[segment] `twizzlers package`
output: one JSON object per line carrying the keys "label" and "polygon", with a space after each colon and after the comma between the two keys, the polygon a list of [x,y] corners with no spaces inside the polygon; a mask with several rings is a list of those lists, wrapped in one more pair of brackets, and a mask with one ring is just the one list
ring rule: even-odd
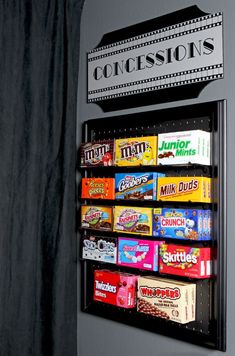
{"label": "twizzlers package", "polygon": [[102,140],[104,141],[90,142],[81,145],[81,166],[83,167],[96,166],[112,166],[114,163],[114,140]]}
{"label": "twizzlers package", "polygon": [[134,308],[136,304],[136,292],[137,276],[129,274],[118,272],[117,271],[113,272],[108,270],[94,270],[94,289],[93,300],[125,308]]}

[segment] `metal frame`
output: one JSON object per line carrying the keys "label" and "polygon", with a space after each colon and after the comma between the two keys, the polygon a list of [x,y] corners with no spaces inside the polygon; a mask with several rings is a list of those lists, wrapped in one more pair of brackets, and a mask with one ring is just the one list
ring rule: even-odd
{"label": "metal frame", "polygon": [[[87,260],[81,260],[82,270],[82,283],[81,287],[82,301],[82,310],[88,313],[121,322],[157,333],[162,334],[196,344],[222,351],[226,351],[226,303],[227,293],[226,270],[227,266],[226,241],[226,111],[226,104],[224,100],[193,105],[134,114],[90,120],[86,121],[83,125],[82,138],[84,142],[101,139],[155,134],[161,131],[174,131],[195,128],[202,128],[212,132],[212,140],[213,158],[212,167],[204,167],[197,165],[187,165],[178,168],[180,175],[195,172],[204,175],[208,175],[208,170],[214,180],[217,199],[211,206],[213,213],[214,238],[210,245],[217,249],[217,263],[213,265],[216,270],[216,278],[197,281],[197,317],[199,321],[184,325],[143,315],[132,310],[127,310],[92,301],[93,283],[93,269],[98,268],[105,268],[123,270],[138,274],[138,270],[130,269]],[[82,175],[87,177],[94,175],[111,176],[115,171],[119,171],[119,167],[99,167],[95,168],[81,169]],[[150,167],[151,170],[166,170],[170,175],[172,167]],[[123,204],[124,202],[102,201],[102,205]],[[140,203],[142,205],[159,206],[157,201]],[[89,234],[89,230],[82,230],[83,235]],[[117,236],[117,233],[108,233],[108,236]],[[86,200],[82,202],[88,205],[92,201]],[[180,277],[185,281],[189,278]],[[133,171],[137,168],[128,168]],[[104,234],[99,231],[95,234]],[[183,205],[188,206],[189,203]]]}

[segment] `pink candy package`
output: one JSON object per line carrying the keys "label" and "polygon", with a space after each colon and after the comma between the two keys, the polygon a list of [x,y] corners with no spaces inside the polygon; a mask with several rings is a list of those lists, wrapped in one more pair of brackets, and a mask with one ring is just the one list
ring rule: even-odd
{"label": "pink candy package", "polygon": [[118,240],[118,265],[126,266],[141,269],[154,271],[158,271],[158,251],[160,244],[165,243],[162,241],[153,241],[143,240],[131,238],[127,238],[119,237]]}

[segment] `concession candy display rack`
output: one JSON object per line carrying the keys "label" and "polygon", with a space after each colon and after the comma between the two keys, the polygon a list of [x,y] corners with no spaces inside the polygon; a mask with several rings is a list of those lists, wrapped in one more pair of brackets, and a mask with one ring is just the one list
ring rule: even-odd
{"label": "concession candy display rack", "polygon": [[[222,351],[226,351],[226,150],[226,101],[217,101],[193,105],[90,120],[83,123],[82,143],[78,156],[77,166],[82,178],[82,183],[78,188],[78,196],[80,207],[77,213],[77,221],[82,271],[81,284],[82,310],[87,313],[117,321],[129,325]],[[186,158],[178,160],[177,155],[191,155],[195,155],[197,162]],[[202,251],[207,251],[207,257],[202,258]],[[181,144],[182,137],[187,137],[186,142]],[[149,256],[151,247],[152,260]],[[86,156],[90,160],[86,164]],[[108,223],[109,229],[104,228]],[[160,163],[164,156],[164,163]],[[84,147],[90,150],[85,152]],[[152,241],[159,242],[153,245]]]}

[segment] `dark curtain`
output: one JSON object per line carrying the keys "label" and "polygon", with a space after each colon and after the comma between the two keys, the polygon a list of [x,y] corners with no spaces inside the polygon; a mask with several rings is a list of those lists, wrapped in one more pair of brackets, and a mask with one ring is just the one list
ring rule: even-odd
{"label": "dark curtain", "polygon": [[76,99],[78,68],[79,30],[82,0],[0,0],[0,356],[56,355],[67,356],[76,355],[76,322],[77,306],[76,263],[75,207],[75,147]]}

